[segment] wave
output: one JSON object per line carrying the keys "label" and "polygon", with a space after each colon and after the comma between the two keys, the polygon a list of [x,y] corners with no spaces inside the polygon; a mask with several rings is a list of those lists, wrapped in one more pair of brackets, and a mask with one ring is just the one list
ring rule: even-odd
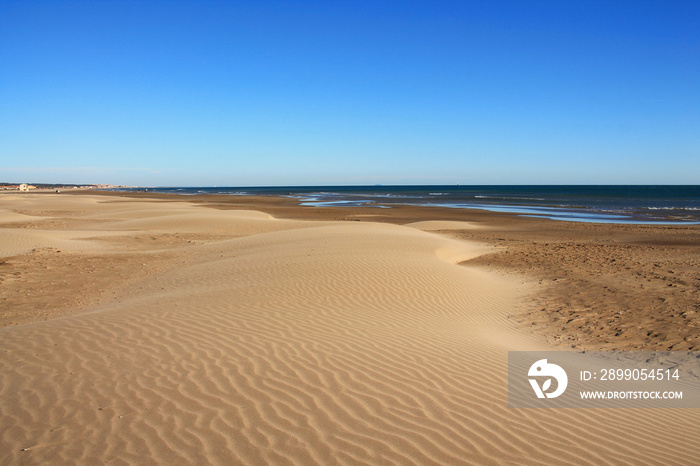
{"label": "wave", "polygon": [[490,199],[513,200],[523,200],[542,201],[546,201],[546,198],[538,197],[533,197],[511,196],[503,195],[499,196],[479,195],[475,195],[474,198],[483,199]]}
{"label": "wave", "polygon": [[643,209],[650,210],[676,210],[695,211],[700,211],[700,207],[688,207],[672,206],[669,206],[665,207],[643,207]]}

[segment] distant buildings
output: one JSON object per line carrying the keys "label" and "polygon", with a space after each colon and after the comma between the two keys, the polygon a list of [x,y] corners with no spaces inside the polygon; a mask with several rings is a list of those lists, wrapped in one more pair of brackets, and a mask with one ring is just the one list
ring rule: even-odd
{"label": "distant buildings", "polygon": [[36,189],[36,186],[27,184],[25,183],[21,183],[23,184],[15,185],[4,185],[0,186],[0,190],[14,190],[22,192],[27,192],[31,190]]}
{"label": "distant buildings", "polygon": [[38,183],[35,185],[24,183],[19,184],[5,183],[0,182],[0,191],[15,191],[26,192],[37,189],[42,190],[71,189],[94,189],[99,190],[106,189],[129,188],[135,188],[135,186],[129,186],[105,184],[77,185],[54,184]]}

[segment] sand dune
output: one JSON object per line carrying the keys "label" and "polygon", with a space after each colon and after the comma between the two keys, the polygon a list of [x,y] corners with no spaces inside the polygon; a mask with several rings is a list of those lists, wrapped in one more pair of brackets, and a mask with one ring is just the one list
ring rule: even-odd
{"label": "sand dune", "polygon": [[699,429],[696,410],[519,410],[507,408],[506,351],[548,349],[544,342],[520,333],[508,318],[526,290],[514,279],[455,264],[483,253],[485,247],[425,232],[442,224],[403,226],[374,223],[281,221],[262,213],[212,210],[186,203],[136,202],[103,203],[99,197],[20,196],[1,200],[3,209],[68,215],[75,230],[0,230],[0,237],[14,255],[36,247],[59,247],[83,255],[114,250],[115,245],[92,238],[93,249],[82,249],[81,235],[99,232],[121,235],[211,233],[211,239],[151,259],[162,261],[162,272],[141,278],[112,300],[73,316],[0,329],[0,464],[72,463],[205,464],[697,464]]}

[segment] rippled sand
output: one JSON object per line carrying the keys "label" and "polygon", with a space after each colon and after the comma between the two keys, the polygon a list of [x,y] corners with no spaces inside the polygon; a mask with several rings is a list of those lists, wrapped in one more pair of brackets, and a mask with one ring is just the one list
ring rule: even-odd
{"label": "rippled sand", "polygon": [[122,263],[130,264],[131,275],[117,275],[101,289],[79,288],[80,280],[48,283],[59,294],[86,293],[84,304],[68,306],[52,317],[0,328],[0,464],[11,464],[403,464],[696,464],[700,456],[698,410],[519,410],[507,408],[506,364],[508,350],[547,350],[545,341],[522,333],[509,318],[526,290],[518,280],[455,264],[487,252],[485,246],[444,237],[422,230],[456,226],[419,223],[405,226],[366,222],[318,222],[277,220],[261,212],[210,209],[185,202],[104,198],[99,196],[3,195],[0,199],[0,258],[14,260],[46,253],[61,255],[76,269],[92,263],[94,277],[108,276]]}

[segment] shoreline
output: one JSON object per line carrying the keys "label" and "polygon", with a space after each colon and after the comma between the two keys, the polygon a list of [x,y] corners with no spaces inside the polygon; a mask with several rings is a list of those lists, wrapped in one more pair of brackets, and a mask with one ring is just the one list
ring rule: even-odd
{"label": "shoreline", "polygon": [[[616,185],[575,185],[553,186],[549,185],[497,186],[393,186],[301,186],[279,187],[215,188],[151,188],[150,192],[176,194],[184,196],[201,195],[223,195],[283,197],[296,199],[300,205],[321,207],[348,206],[387,208],[402,206],[418,206],[502,212],[543,219],[596,223],[678,225],[700,225],[700,216],[696,215],[700,205],[691,201],[700,195],[700,186]],[[142,189],[125,189],[118,192],[138,192]]]}

